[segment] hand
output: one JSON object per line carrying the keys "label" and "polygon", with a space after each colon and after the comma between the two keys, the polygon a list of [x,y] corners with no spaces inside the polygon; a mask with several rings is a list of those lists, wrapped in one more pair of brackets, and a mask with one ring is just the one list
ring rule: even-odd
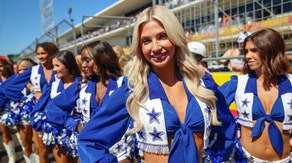
{"label": "hand", "polygon": [[31,126],[35,129],[33,130],[39,131],[41,130],[44,123],[46,119],[46,117],[43,113],[39,112],[37,112],[31,116],[30,120]]}
{"label": "hand", "polygon": [[77,127],[77,130],[79,133],[86,124],[86,122],[83,122],[79,123]]}

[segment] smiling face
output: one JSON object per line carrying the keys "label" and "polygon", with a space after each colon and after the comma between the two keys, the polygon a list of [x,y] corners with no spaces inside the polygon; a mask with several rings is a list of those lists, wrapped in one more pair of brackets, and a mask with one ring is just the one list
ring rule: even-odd
{"label": "smiling face", "polygon": [[175,51],[175,46],[170,40],[162,24],[155,20],[151,20],[141,25],[140,30],[141,31],[140,38],[140,43],[143,55],[147,61],[151,64],[155,72],[155,70],[164,69],[168,69],[170,65],[171,66],[175,66],[175,57],[174,59]]}
{"label": "smiling face", "polygon": [[39,61],[39,63],[43,65],[47,63],[48,62],[50,62],[51,58],[47,51],[44,50],[43,47],[39,46],[36,51],[36,55]]}
{"label": "smiling face", "polygon": [[93,57],[89,54],[89,50],[86,48],[82,50],[81,55],[82,64],[81,65],[81,69],[84,77],[88,78],[95,75],[96,73],[94,71],[95,68],[94,68],[96,64],[95,63]]}
{"label": "smiling face", "polygon": [[59,59],[55,58],[54,57],[52,61],[53,63],[53,70],[56,74],[57,77],[61,79],[69,76],[70,75],[68,70],[65,66]]}
{"label": "smiling face", "polygon": [[261,60],[261,55],[258,50],[255,46],[253,42],[252,41],[248,41],[246,42],[245,51],[245,58],[248,65],[250,69],[255,71],[257,73],[261,73],[261,69],[263,65],[262,58]]}

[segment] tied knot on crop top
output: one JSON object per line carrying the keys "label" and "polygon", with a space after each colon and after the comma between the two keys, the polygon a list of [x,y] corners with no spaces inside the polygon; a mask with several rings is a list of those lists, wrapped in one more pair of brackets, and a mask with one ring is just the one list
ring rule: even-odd
{"label": "tied knot on crop top", "polygon": [[[268,122],[268,133],[272,146],[280,156],[283,152],[283,139],[280,131],[275,122],[276,121],[283,123],[283,129],[288,129],[292,128],[292,89],[291,85],[292,81],[291,75],[287,76],[284,75],[278,78],[278,83],[279,93],[278,97],[272,107],[270,114],[266,114],[266,112],[257,94],[256,77],[256,74],[244,75],[238,77],[238,81],[236,95],[235,99],[237,108],[239,115],[239,123],[244,126],[253,127],[252,132],[251,137],[255,138],[261,135],[265,127],[265,122]],[[254,127],[252,121],[256,120]]]}
{"label": "tied knot on crop top", "polygon": [[[140,108],[140,116],[144,126],[137,134],[138,142],[139,140],[138,147],[147,152],[166,154],[169,154],[169,162],[181,162],[183,159],[186,162],[198,162],[198,154],[193,133],[204,133],[205,147],[208,143],[208,137],[210,130],[211,119],[210,108],[191,94],[183,81],[188,100],[184,122],[182,124],[173,106],[169,102],[167,96],[163,90],[162,86],[157,77],[153,72],[150,72],[148,79],[149,89],[149,99],[145,103],[146,108]],[[168,139],[173,137],[173,141],[169,152]]]}

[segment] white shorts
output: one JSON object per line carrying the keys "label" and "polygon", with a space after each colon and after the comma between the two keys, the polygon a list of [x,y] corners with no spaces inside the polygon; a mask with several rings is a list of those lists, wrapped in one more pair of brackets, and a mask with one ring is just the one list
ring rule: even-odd
{"label": "white shorts", "polygon": [[291,155],[286,158],[282,159],[283,160],[271,161],[263,160],[253,156],[246,150],[242,147],[242,149],[249,163],[287,163],[291,162],[292,158],[291,159]]}

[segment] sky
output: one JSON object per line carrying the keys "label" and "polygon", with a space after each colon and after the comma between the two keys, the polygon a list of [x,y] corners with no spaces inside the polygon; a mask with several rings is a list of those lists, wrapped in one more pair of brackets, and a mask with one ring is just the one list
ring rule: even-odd
{"label": "sky", "polygon": [[[0,0],[0,55],[17,54],[19,53],[27,47],[38,38],[43,35],[41,19],[41,15],[39,1],[41,0]],[[55,25],[65,19],[69,21],[68,7],[72,7],[72,11],[71,16],[75,25],[80,23],[84,15],[88,16],[93,15],[114,3],[119,0],[54,0],[53,3],[54,19]]]}

